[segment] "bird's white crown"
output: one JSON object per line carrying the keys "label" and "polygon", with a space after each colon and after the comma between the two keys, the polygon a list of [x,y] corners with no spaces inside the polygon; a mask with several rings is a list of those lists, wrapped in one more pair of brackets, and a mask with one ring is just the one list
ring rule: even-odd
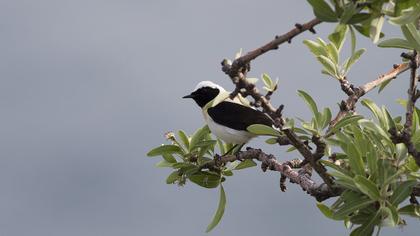
{"label": "bird's white crown", "polygon": [[219,85],[214,83],[211,81],[202,81],[198,83],[194,90],[195,91],[201,88],[206,87],[214,88],[215,89],[219,89],[219,91],[225,91],[225,89]]}

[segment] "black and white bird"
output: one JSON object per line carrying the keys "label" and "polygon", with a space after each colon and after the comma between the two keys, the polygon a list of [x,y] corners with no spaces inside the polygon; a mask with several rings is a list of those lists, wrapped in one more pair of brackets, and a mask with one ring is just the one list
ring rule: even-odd
{"label": "black and white bird", "polygon": [[216,136],[226,142],[241,146],[257,135],[247,132],[247,127],[254,124],[263,124],[271,127],[273,123],[272,119],[264,113],[250,106],[244,104],[244,98],[235,97],[232,101],[229,97],[230,92],[227,91],[222,87],[210,81],[201,81],[196,87],[192,93],[183,97],[184,98],[192,98],[202,109],[205,121],[207,124],[211,132]]}

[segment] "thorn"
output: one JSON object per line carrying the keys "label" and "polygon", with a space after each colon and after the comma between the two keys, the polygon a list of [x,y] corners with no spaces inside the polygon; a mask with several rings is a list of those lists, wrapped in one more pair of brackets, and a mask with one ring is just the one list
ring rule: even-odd
{"label": "thorn", "polygon": [[400,56],[406,59],[412,60],[413,59],[413,55],[412,55],[408,53],[403,52],[403,54],[402,52]]}
{"label": "thorn", "polygon": [[292,38],[289,38],[287,42],[290,44],[291,44],[292,40]]}
{"label": "thorn", "polygon": [[295,27],[301,31],[303,28],[303,26],[301,24],[297,23],[296,22]]}
{"label": "thorn", "polygon": [[396,69],[401,65],[395,64],[394,64],[393,67],[395,69]]}
{"label": "thorn", "polygon": [[316,32],[314,28],[313,27],[309,29],[310,32],[314,34],[316,34]]}

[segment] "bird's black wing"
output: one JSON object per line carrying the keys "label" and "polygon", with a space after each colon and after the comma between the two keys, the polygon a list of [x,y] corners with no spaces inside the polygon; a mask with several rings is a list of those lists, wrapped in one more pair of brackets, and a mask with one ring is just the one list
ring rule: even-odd
{"label": "bird's black wing", "polygon": [[249,125],[256,124],[261,124],[266,125],[271,127],[273,123],[272,119],[262,112],[240,104],[225,101],[218,104],[214,107],[209,108],[208,111],[209,116],[217,123],[224,126],[237,130],[246,130]]}

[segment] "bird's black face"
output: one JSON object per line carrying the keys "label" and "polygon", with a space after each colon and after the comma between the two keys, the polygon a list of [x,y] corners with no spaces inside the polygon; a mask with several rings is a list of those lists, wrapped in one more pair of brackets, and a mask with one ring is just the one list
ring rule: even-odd
{"label": "bird's black face", "polygon": [[219,89],[215,88],[207,87],[203,87],[199,89],[198,89],[190,94],[183,97],[184,98],[191,98],[202,108],[209,102],[215,98],[219,93],[220,92]]}

